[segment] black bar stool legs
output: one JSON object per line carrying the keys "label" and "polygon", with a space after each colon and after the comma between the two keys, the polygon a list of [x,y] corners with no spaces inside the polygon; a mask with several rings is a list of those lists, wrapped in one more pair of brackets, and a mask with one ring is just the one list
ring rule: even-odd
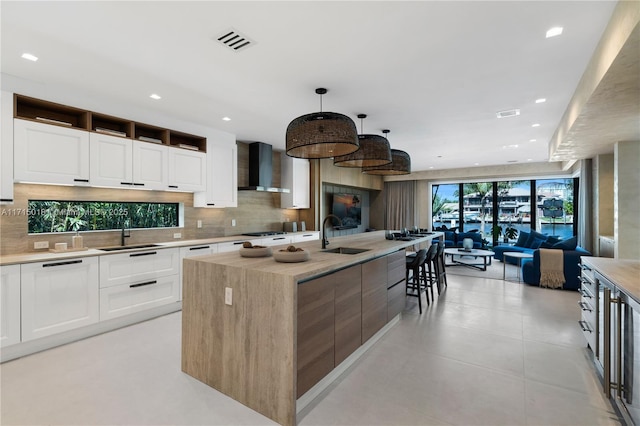
{"label": "black bar stool legs", "polygon": [[424,291],[426,295],[427,306],[430,304],[428,294],[425,290],[426,290],[427,277],[425,271],[425,263],[427,260],[427,249],[420,249],[414,258],[407,258],[406,263],[406,295],[410,296],[414,296],[418,298],[419,312],[422,313],[422,308],[421,295]]}

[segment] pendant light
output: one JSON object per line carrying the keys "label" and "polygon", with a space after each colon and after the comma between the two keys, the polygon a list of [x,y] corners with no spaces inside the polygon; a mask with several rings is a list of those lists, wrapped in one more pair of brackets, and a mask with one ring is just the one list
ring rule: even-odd
{"label": "pendant light", "polygon": [[379,166],[389,164],[392,160],[389,141],[384,137],[372,134],[364,134],[363,129],[363,119],[368,116],[365,114],[359,114],[358,117],[361,121],[361,133],[358,137],[359,141],[359,149],[352,153],[346,155],[334,157],[334,166],[345,167],[358,167]]}
{"label": "pendant light", "polygon": [[328,93],[326,88],[318,88],[315,92],[320,95],[320,112],[303,115],[291,121],[286,130],[286,151],[288,156],[300,158],[329,158],[348,154],[358,150],[359,144],[356,126],[352,119],[342,114],[331,112],[322,112],[322,95]]}
{"label": "pendant light", "polygon": [[[411,160],[409,154],[404,151],[395,149],[391,149],[392,160],[389,164],[378,166],[365,167],[362,169],[363,173],[374,175],[403,175],[411,173]],[[386,129],[382,132],[387,134],[391,131]]]}

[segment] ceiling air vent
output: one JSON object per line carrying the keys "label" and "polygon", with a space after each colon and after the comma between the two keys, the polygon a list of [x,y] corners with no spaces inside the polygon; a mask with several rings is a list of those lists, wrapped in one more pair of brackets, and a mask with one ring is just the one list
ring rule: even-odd
{"label": "ceiling air vent", "polygon": [[257,43],[248,37],[238,32],[235,29],[231,28],[215,36],[217,41],[230,49],[234,51],[238,51],[245,50]]}
{"label": "ceiling air vent", "polygon": [[500,111],[496,113],[497,118],[503,118],[515,116],[520,115],[520,110],[518,109],[514,109],[510,110]]}

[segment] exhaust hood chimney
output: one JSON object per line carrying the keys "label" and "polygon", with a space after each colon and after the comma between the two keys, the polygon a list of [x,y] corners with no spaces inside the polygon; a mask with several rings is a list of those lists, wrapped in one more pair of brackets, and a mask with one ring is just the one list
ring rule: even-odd
{"label": "exhaust hood chimney", "polygon": [[287,193],[291,190],[284,188],[276,188],[272,186],[273,169],[272,158],[272,146],[268,144],[260,142],[249,143],[249,187],[240,187],[239,190],[249,190],[275,192],[283,192]]}

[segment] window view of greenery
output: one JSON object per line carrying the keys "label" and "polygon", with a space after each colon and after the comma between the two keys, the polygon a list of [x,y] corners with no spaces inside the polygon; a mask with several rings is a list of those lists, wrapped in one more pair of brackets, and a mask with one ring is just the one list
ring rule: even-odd
{"label": "window view of greenery", "polygon": [[29,200],[28,219],[28,233],[40,233],[108,230],[125,228],[152,228],[177,227],[179,218],[179,203],[134,203],[110,202],[67,201]]}

